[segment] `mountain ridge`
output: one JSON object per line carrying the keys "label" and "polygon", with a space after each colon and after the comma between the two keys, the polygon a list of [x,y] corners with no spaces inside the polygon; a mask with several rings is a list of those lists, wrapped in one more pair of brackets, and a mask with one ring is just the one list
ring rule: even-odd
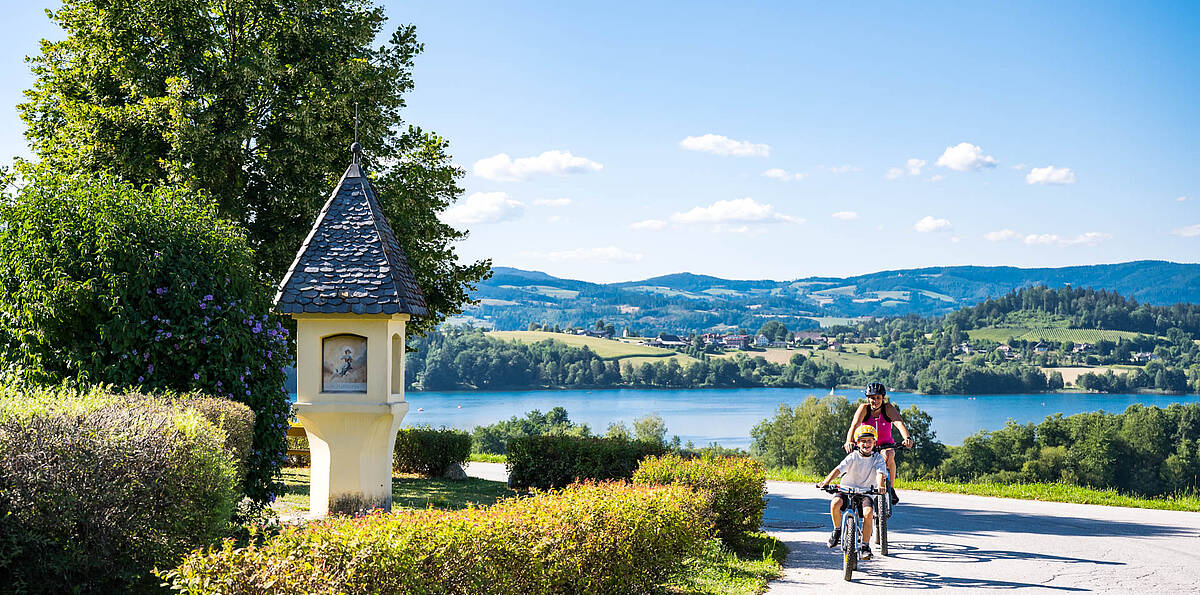
{"label": "mountain ridge", "polygon": [[587,327],[599,319],[643,332],[721,330],[732,327],[756,329],[767,319],[779,319],[792,328],[805,328],[837,318],[943,314],[1025,286],[1042,285],[1053,287],[1070,286],[1108,290],[1153,305],[1200,302],[1200,263],[1181,263],[1158,260],[1143,260],[1109,264],[1027,268],[1007,266],[960,265],[887,270],[847,277],[808,276],[784,281],[723,278],[686,271],[631,281],[600,283],[557,277],[543,272],[495,266],[492,278],[479,284],[472,297],[482,301],[467,312],[470,321],[504,329],[526,328],[531,322]]}

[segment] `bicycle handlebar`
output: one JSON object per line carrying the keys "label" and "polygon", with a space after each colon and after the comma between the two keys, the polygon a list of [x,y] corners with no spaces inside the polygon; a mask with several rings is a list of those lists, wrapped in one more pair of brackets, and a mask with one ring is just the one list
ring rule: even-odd
{"label": "bicycle handlebar", "polygon": [[867,490],[856,488],[843,487],[839,485],[832,485],[820,486],[819,484],[815,484],[816,487],[825,491],[831,494],[836,493],[841,493],[849,495],[878,495],[878,490]]}

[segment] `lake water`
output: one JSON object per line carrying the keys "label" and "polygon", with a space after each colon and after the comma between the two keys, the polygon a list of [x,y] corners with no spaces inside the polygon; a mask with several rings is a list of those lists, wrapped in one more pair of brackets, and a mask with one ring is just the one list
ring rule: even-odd
{"label": "lake water", "polygon": [[[611,422],[622,421],[631,427],[633,420],[654,412],[665,419],[668,437],[675,434],[702,446],[714,441],[726,446],[749,448],[751,428],[763,419],[773,416],[781,404],[796,405],[809,395],[825,396],[829,390],[752,388],[748,389],[654,390],[621,389],[607,390],[552,390],[496,392],[407,392],[411,408],[404,420],[404,426],[426,424],[467,430],[539,409],[544,413],[557,405],[565,408],[574,423],[587,423],[594,433],[603,433]],[[1172,403],[1200,402],[1200,395],[1106,394],[1061,393],[975,396],[892,393],[888,397],[902,409],[914,404],[931,415],[938,439],[947,444],[958,444],[967,436],[978,431],[1002,428],[1008,418],[1021,422],[1037,422],[1054,413],[1072,414],[1100,410],[1117,413],[1135,403],[1165,407]],[[861,391],[836,391],[853,400],[861,397]]]}

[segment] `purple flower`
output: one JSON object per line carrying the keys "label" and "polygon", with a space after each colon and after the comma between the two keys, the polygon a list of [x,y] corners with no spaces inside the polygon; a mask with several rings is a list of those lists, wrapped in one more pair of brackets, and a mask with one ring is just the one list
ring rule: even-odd
{"label": "purple flower", "polygon": [[221,387],[223,383],[221,382],[223,381],[217,381],[216,385],[217,387]]}
{"label": "purple flower", "polygon": [[161,287],[156,289],[157,296],[158,295],[163,295],[168,292],[166,288],[161,288]]}
{"label": "purple flower", "polygon": [[252,391],[246,390],[245,393],[246,396],[250,396],[251,392]]}
{"label": "purple flower", "polygon": [[138,382],[140,383],[144,382],[144,377],[140,376],[138,378]]}
{"label": "purple flower", "polygon": [[212,301],[214,298],[212,294],[206,294],[203,299],[205,301]]}
{"label": "purple flower", "polygon": [[194,381],[195,380],[199,380],[200,379],[200,375],[197,373],[196,372],[193,376]]}
{"label": "purple flower", "polygon": [[154,367],[151,363],[147,368],[147,374],[152,374],[154,371]]}
{"label": "purple flower", "polygon": [[152,318],[152,320],[157,321],[159,320],[159,317],[156,315],[155,314]]}
{"label": "purple flower", "polygon": [[203,303],[203,302],[199,304],[199,308],[202,309],[207,309],[207,304]]}
{"label": "purple flower", "polygon": [[172,337],[172,333],[170,332],[166,332],[165,334],[165,338],[170,338]]}

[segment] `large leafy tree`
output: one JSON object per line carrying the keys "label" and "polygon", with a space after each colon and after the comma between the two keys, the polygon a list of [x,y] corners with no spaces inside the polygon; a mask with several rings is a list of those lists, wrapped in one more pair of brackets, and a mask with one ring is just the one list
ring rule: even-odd
{"label": "large leafy tree", "polygon": [[68,170],[104,171],[136,185],[168,182],[203,189],[217,204],[222,215],[246,227],[262,273],[277,281],[283,274],[349,159],[356,107],[362,121],[357,135],[388,217],[410,259],[433,315],[417,324],[418,333],[461,310],[474,283],[488,276],[491,262],[460,263],[454,245],[467,234],[442,223],[436,216],[457,198],[462,170],[452,164],[446,139],[402,121],[405,96],[413,87],[412,62],[423,49],[411,24],[398,27],[383,44],[375,45],[385,19],[382,9],[367,0],[64,0],[61,9],[47,13],[67,34],[61,41],[42,41],[40,54],[29,59],[36,80],[19,108],[31,147],[43,163]]}

